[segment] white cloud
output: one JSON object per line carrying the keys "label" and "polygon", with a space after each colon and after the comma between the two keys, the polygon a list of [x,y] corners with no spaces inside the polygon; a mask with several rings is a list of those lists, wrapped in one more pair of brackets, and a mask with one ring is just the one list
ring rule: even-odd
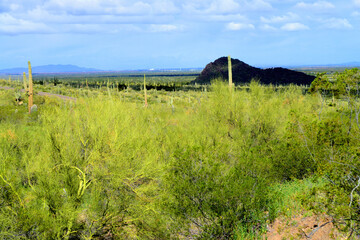
{"label": "white cloud", "polygon": [[52,32],[52,29],[51,29],[46,25],[42,23],[38,23],[16,18],[7,13],[3,13],[1,14],[0,15],[0,32],[3,33],[8,34],[29,33],[48,33]]}
{"label": "white cloud", "polygon": [[99,13],[103,10],[100,6],[98,0],[49,0],[51,1],[46,1],[43,6],[45,9],[51,12],[55,13],[59,13],[84,14],[94,14]]}
{"label": "white cloud", "polygon": [[351,16],[356,17],[360,16],[360,12],[359,11],[355,11],[353,12],[352,12]]}
{"label": "white cloud", "polygon": [[271,10],[273,9],[272,5],[268,2],[263,0],[253,0],[249,1],[246,1],[245,4],[246,7],[251,10]]}
{"label": "white cloud", "polygon": [[211,3],[209,8],[206,10],[210,12],[225,13],[232,13],[236,11],[239,7],[240,6],[236,1],[232,0],[216,0]]}
{"label": "white cloud", "polygon": [[291,31],[308,30],[309,28],[309,27],[301,23],[294,22],[296,23],[288,23],[282,26],[281,29],[287,31]]}
{"label": "white cloud", "polygon": [[323,27],[331,29],[352,29],[353,27],[349,22],[347,19],[331,18],[332,19],[323,20],[324,24],[323,23]]}
{"label": "white cloud", "polygon": [[273,9],[271,4],[265,0],[214,0],[210,1],[206,0],[185,0],[182,6],[184,11],[189,13],[204,14],[209,13],[224,14],[228,14],[240,12],[257,11],[264,11]]}
{"label": "white cloud", "polygon": [[229,30],[235,31],[239,30],[254,29],[255,29],[255,26],[253,24],[243,23],[239,23],[231,22],[226,25],[226,29]]}
{"label": "white cloud", "polygon": [[182,4],[183,9],[186,13],[195,14],[230,14],[238,11],[240,6],[241,5],[237,2],[233,0],[217,0],[207,1],[199,0],[197,1],[184,1],[183,6]]}
{"label": "white cloud", "polygon": [[261,26],[260,29],[267,31],[275,31],[278,29],[276,28],[275,27],[268,24],[265,24]]}
{"label": "white cloud", "polygon": [[267,18],[262,16],[260,18],[261,22],[266,23],[277,23],[293,21],[297,19],[298,19],[298,15],[294,13],[290,12],[285,15],[279,16],[275,16]]}
{"label": "white cloud", "polygon": [[175,25],[167,24],[152,24],[151,26],[150,24],[149,31],[154,32],[170,32],[179,30],[183,27],[180,27]]}
{"label": "white cloud", "polygon": [[60,23],[69,23],[73,22],[74,18],[73,16],[68,15],[65,13],[59,14],[55,14],[51,13],[43,8],[39,7],[37,7],[27,12],[27,13],[26,17],[34,21],[40,22],[55,23],[53,22]]}
{"label": "white cloud", "polygon": [[123,14],[127,15],[138,14],[144,14],[152,12],[152,8],[150,4],[139,1],[135,2],[131,2],[131,4],[123,4],[121,1],[107,0],[50,0],[43,5],[45,9],[51,12],[58,13],[66,13],[74,15],[91,15],[114,14]]}
{"label": "white cloud", "polygon": [[93,15],[116,14],[126,15],[147,14],[169,14],[173,13],[178,12],[178,8],[175,6],[174,1],[168,0],[137,1],[127,1],[105,0],[49,0],[42,5],[47,10],[54,13],[65,13],[75,15]]}
{"label": "white cloud", "polygon": [[152,5],[151,3],[152,9],[152,11],[156,13],[160,13],[165,14],[175,13],[179,12],[179,10],[176,6],[173,1],[167,0],[157,0],[159,1],[155,1]]}
{"label": "white cloud", "polygon": [[65,33],[100,33],[109,32],[110,30],[99,24],[64,24],[59,27],[61,27],[61,31]]}
{"label": "white cloud", "polygon": [[243,15],[239,14],[217,14],[213,15],[208,15],[203,17],[202,20],[207,21],[217,21],[221,22],[238,21],[247,21],[247,17]]}
{"label": "white cloud", "polygon": [[149,24],[154,23],[168,23],[173,17],[165,14],[161,14],[155,17],[151,15],[121,15],[115,14],[93,15],[87,15],[89,14],[81,15],[74,15],[66,13],[56,13],[50,12],[43,8],[38,7],[26,13],[28,14],[22,16],[26,17],[25,16],[33,21],[39,22],[43,22],[49,24],[132,24],[145,23]]}
{"label": "white cloud", "polygon": [[9,8],[10,8],[11,11],[16,11],[20,9],[22,7],[18,4],[10,4]]}
{"label": "white cloud", "polygon": [[[42,34],[49,33],[78,33],[82,34],[87,33],[117,33],[121,31],[150,32],[158,32],[181,31],[183,27],[171,24],[162,24],[169,22],[169,18],[165,15],[161,15],[155,18],[150,15],[139,16],[135,15],[81,15],[72,15],[65,12],[63,13],[54,13],[40,7],[38,7],[24,14],[12,15],[8,13],[4,13],[0,14],[0,33],[14,35],[32,33],[38,33]],[[144,27],[144,22],[148,27]]]}
{"label": "white cloud", "polygon": [[309,3],[301,2],[297,3],[296,6],[297,8],[308,9],[319,10],[332,9],[336,7],[331,3],[327,1],[317,1],[313,3]]}
{"label": "white cloud", "polygon": [[192,29],[191,24],[204,24],[211,22],[223,24],[227,30],[250,30],[255,28],[267,31],[283,30],[288,31],[309,30],[314,21],[318,27],[330,29],[349,29],[354,28],[351,23],[355,18],[350,18],[360,16],[358,9],[354,8],[355,4],[360,6],[360,0],[352,0],[353,11],[345,12],[341,15],[341,9],[337,12],[336,17],[326,13],[327,21],[321,11],[335,9],[335,3],[329,0],[200,0],[89,0],[0,0],[0,8],[3,12],[3,17],[7,14],[12,17],[12,24],[0,23],[2,32],[52,32],[60,33],[69,31],[83,33],[89,29],[89,33],[103,29],[103,32],[126,30],[127,31],[160,32],[180,31]]}

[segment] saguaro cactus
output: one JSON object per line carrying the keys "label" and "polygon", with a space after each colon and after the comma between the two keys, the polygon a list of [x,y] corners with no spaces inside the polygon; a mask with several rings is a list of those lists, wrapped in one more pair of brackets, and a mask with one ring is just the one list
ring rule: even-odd
{"label": "saguaro cactus", "polygon": [[146,108],[148,105],[147,98],[146,83],[146,77],[144,73],[144,92],[145,106]]}
{"label": "saguaro cactus", "polygon": [[233,84],[232,79],[232,71],[231,58],[229,54],[228,59],[228,74],[229,82],[229,86],[231,89]]}
{"label": "saguaro cactus", "polygon": [[29,91],[28,95],[29,95],[28,101],[28,105],[29,113],[31,112],[31,108],[33,104],[33,88],[32,73],[31,64],[29,60],[28,62],[28,66],[29,82]]}
{"label": "saguaro cactus", "polygon": [[24,89],[27,94],[27,92],[28,90],[26,80],[26,74],[27,73],[23,72],[23,79]]}
{"label": "saguaro cactus", "polygon": [[109,79],[107,79],[107,90],[109,98],[111,99],[110,85]]}

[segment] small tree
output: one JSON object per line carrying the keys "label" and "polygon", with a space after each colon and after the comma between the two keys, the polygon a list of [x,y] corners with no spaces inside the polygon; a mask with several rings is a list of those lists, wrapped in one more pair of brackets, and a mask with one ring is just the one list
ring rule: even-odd
{"label": "small tree", "polygon": [[348,96],[353,95],[359,95],[360,72],[358,68],[356,68],[352,69],[347,69],[342,73],[336,75],[336,85],[338,90],[340,94],[344,94]]}
{"label": "small tree", "polygon": [[329,90],[331,89],[333,84],[330,82],[325,72],[323,73],[318,73],[315,79],[311,84],[309,90],[310,93],[319,92],[323,93],[323,91]]}

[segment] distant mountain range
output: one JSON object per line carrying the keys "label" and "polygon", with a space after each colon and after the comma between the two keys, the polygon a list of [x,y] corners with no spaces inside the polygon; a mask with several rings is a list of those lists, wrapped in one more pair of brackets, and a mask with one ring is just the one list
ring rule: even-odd
{"label": "distant mountain range", "polygon": [[[200,72],[203,68],[178,68],[156,69],[149,69],[127,70],[104,70],[93,68],[87,68],[69,64],[67,65],[58,64],[56,65],[51,65],[35,66],[31,69],[33,74],[50,74],[73,73],[84,73],[107,72],[165,72]],[[360,62],[350,62],[348,63],[339,64],[317,65],[313,65],[291,66],[281,66],[286,67],[292,69],[311,68],[342,67],[360,67]],[[23,72],[28,72],[28,68],[22,68],[17,68],[0,69],[0,74],[4,75],[9,74],[17,75],[19,74],[23,74]],[[264,68],[266,67],[262,66]]]}
{"label": "distant mountain range", "polygon": [[306,66],[309,67],[360,67],[360,62],[349,62],[348,63],[334,64],[320,65]]}
{"label": "distant mountain range", "polygon": [[[156,68],[148,69],[126,70],[106,70],[91,68],[87,68],[81,67],[74,65],[63,65],[60,64],[56,65],[50,65],[36,66],[32,67],[32,74],[52,74],[75,73],[88,73],[111,72],[120,72],[127,73],[132,72],[130,73],[143,72],[200,72],[203,68],[170,68],[164,69]],[[27,73],[29,68],[10,68],[8,69],[0,69],[0,74],[6,75],[7,74],[12,75],[10,74],[16,75],[23,74],[23,72]]]}
{"label": "distant mountain range", "polygon": [[[64,65],[58,64],[60,65],[48,65],[38,66],[32,67],[32,72],[33,74],[44,73],[76,73],[91,72],[95,72],[104,71],[99,69],[91,68],[87,68],[81,67],[74,65]],[[0,70],[0,74],[21,74],[24,72],[28,73],[28,68],[12,68],[8,69],[4,69]]]}

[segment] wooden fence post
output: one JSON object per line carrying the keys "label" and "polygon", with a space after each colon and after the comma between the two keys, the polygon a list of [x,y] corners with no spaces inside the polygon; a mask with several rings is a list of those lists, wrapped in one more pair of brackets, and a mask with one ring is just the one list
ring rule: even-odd
{"label": "wooden fence post", "polygon": [[29,92],[28,105],[29,113],[31,113],[31,108],[33,104],[33,87],[32,72],[31,65],[30,61],[28,61],[29,83]]}

